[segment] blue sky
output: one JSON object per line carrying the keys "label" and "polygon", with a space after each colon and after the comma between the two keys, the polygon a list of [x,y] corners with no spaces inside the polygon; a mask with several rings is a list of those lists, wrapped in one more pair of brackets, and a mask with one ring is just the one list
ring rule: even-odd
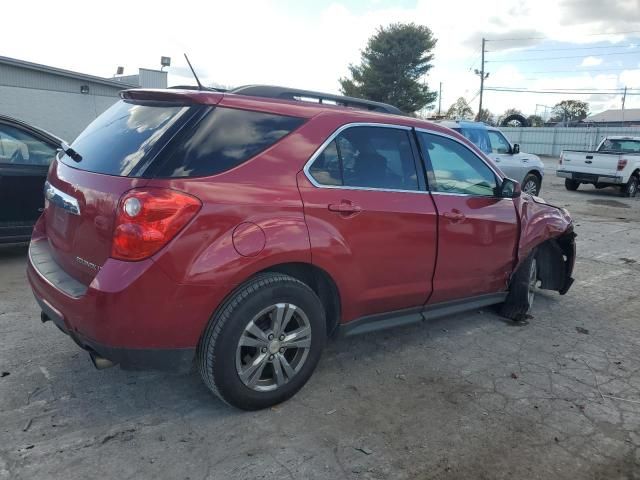
{"label": "blue sky", "polygon": [[[3,17],[29,19],[29,36],[21,22],[4,22],[3,38],[21,39],[1,44],[0,54],[101,76],[112,76],[119,64],[125,67],[125,74],[135,73],[138,67],[158,68],[160,55],[172,56],[173,63],[169,71],[171,83],[191,82],[182,54],[186,50],[205,84],[232,86],[254,83],[278,84],[338,93],[338,79],[348,73],[348,64],[357,62],[369,36],[380,26],[395,22],[416,22],[430,27],[438,41],[433,69],[425,80],[435,90],[443,82],[443,110],[460,97],[468,99],[477,110],[479,79],[472,70],[479,67],[481,38],[517,40],[487,42],[488,87],[517,87],[535,90],[558,88],[586,91],[614,89],[624,86],[640,89],[640,33],[625,34],[615,33],[640,30],[640,4],[639,0],[497,0],[444,2],[440,0],[402,0],[306,1],[280,0],[191,1],[183,6],[173,3],[171,9],[158,2],[113,0],[97,8],[87,8],[86,2],[67,0],[48,2],[24,0],[3,5]],[[593,112],[620,105],[621,95],[560,95],[486,91],[483,105],[498,115],[511,106],[529,113],[544,111],[539,105],[552,105],[565,98],[589,100]],[[640,107],[640,95],[628,96],[627,107]]]}

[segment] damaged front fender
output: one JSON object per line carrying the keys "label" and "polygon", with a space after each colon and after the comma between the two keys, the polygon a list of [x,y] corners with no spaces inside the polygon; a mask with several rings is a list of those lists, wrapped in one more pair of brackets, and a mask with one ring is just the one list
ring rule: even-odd
{"label": "damaged front fender", "polygon": [[540,282],[540,288],[557,291],[563,295],[568,291],[573,282],[572,274],[575,263],[576,249],[573,223],[568,211],[563,208],[553,206],[546,203],[541,198],[523,195],[516,201],[520,222],[520,236],[517,255],[518,263],[514,271],[518,268],[519,264],[531,254],[535,254],[538,267],[538,278]]}

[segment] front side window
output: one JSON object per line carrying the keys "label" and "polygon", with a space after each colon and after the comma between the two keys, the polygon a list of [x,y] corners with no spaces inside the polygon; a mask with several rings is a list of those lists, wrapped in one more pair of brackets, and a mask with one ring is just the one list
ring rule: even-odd
{"label": "front side window", "polygon": [[55,156],[56,152],[55,148],[36,137],[28,133],[9,125],[0,124],[0,164],[8,164],[38,166],[47,166]]}
{"label": "front side window", "polygon": [[419,139],[424,157],[430,165],[433,171],[429,182],[431,190],[436,192],[480,196],[495,196],[497,189],[497,178],[491,169],[476,155],[457,141],[444,137],[420,132]]}
{"label": "front side window", "polygon": [[500,132],[490,130],[488,133],[491,144],[491,149],[492,153],[499,154],[509,154],[511,151],[511,147],[509,143],[505,138]]}
{"label": "front side window", "polygon": [[326,147],[309,168],[309,174],[320,185],[339,185],[350,187],[402,190],[419,190],[417,175],[409,135],[406,130],[382,127],[352,127],[343,131]]}

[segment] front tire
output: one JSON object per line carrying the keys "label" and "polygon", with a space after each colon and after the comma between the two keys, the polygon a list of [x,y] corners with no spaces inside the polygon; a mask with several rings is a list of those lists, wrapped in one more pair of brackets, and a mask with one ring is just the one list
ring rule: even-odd
{"label": "front tire", "polygon": [[580,182],[573,180],[569,179],[565,179],[565,188],[570,191],[575,191],[579,188],[580,184]]}
{"label": "front tire", "polygon": [[535,196],[539,194],[541,187],[541,181],[539,177],[535,174],[529,172],[524,179],[522,185],[522,192]]}
{"label": "front tire", "polygon": [[627,184],[621,187],[621,194],[625,197],[634,197],[638,194],[639,182],[638,176],[632,174]]}
{"label": "front tire", "polygon": [[521,264],[513,276],[511,282],[509,292],[505,301],[500,307],[500,315],[515,321],[522,319],[529,311],[532,307],[538,282],[538,271],[537,264],[534,252]]}
{"label": "front tire", "polygon": [[304,386],[316,367],[326,340],[326,325],[324,308],[316,295],[307,285],[292,277],[278,273],[265,273],[255,277],[238,288],[213,316],[199,344],[197,360],[199,370],[204,382],[212,392],[228,404],[244,410],[257,410],[280,403],[290,398]]}

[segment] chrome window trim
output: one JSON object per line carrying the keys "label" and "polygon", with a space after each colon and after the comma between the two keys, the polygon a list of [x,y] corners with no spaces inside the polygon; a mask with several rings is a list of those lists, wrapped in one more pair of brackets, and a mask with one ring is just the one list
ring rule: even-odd
{"label": "chrome window trim", "polygon": [[45,199],[73,215],[80,215],[80,207],[77,199],[65,193],[53,186],[46,180],[44,187],[44,193]]}
{"label": "chrome window trim", "polygon": [[[313,186],[317,188],[345,190],[354,190],[373,191],[422,194],[430,194],[429,190],[423,190],[417,185],[417,190],[393,189],[370,187],[364,187],[337,185],[326,185],[318,183],[313,177],[309,170],[311,166],[317,158],[332,141],[345,130],[356,127],[376,127],[397,129],[410,132],[413,127],[383,123],[363,122],[356,122],[343,125],[334,131],[318,148],[304,165],[303,170],[306,177]],[[419,176],[419,171],[415,173]]]}

